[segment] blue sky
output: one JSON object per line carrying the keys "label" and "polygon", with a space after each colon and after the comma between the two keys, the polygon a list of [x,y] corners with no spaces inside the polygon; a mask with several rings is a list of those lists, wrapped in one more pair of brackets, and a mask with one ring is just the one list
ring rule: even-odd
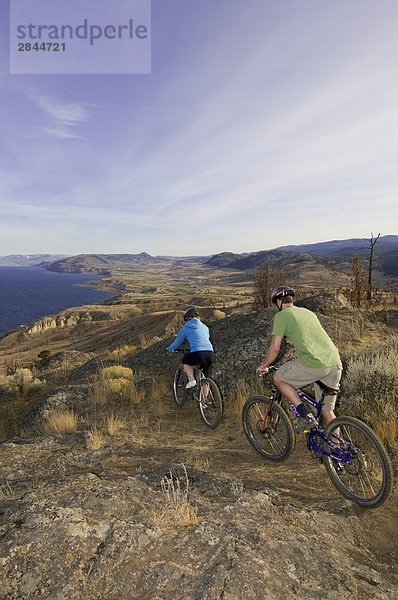
{"label": "blue sky", "polygon": [[388,0],[152,0],[152,73],[148,75],[9,75],[9,17],[8,2],[1,0],[0,17],[0,254],[121,252],[184,255],[264,250],[282,245],[371,236],[369,232],[387,234],[398,233],[398,2]]}

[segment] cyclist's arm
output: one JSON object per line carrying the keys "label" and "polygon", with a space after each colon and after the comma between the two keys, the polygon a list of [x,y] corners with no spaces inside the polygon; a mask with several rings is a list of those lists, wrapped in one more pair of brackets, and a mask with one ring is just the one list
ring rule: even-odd
{"label": "cyclist's arm", "polygon": [[174,341],[168,346],[167,350],[168,352],[172,352],[181,345],[184,341],[186,337],[185,332],[182,328],[178,333]]}
{"label": "cyclist's arm", "polygon": [[271,342],[263,359],[256,371],[260,374],[267,373],[269,367],[274,361],[277,357],[279,353],[283,336],[273,335]]}

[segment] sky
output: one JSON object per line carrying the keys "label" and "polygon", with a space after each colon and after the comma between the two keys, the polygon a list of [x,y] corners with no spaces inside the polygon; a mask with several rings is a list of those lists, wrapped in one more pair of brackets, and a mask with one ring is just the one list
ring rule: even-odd
{"label": "sky", "polygon": [[330,240],[398,233],[398,2],[391,0],[152,0],[150,74],[10,75],[10,50],[9,1],[0,0],[0,255],[51,253],[149,253],[153,255],[207,255],[225,251],[246,252]]}

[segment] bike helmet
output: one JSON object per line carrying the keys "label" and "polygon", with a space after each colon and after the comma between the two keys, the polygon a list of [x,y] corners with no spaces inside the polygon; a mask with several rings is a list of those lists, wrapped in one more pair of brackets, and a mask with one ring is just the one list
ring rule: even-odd
{"label": "bike helmet", "polygon": [[187,309],[185,313],[184,314],[184,319],[185,321],[191,318],[195,317],[199,317],[199,313],[195,307],[190,307],[192,308]]}
{"label": "bike helmet", "polygon": [[288,286],[278,286],[278,287],[274,289],[271,295],[271,299],[272,303],[276,304],[276,300],[288,296],[294,297],[295,295],[295,290]]}

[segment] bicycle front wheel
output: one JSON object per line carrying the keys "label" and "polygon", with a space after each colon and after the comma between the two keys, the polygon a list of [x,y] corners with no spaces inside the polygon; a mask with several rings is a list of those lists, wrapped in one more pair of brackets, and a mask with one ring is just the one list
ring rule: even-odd
{"label": "bicycle front wheel", "polygon": [[264,458],[270,461],[277,462],[281,462],[287,459],[293,451],[295,446],[295,436],[293,427],[288,416],[282,407],[274,401],[270,409],[271,399],[263,396],[253,396],[248,399],[243,408],[242,415],[242,419],[244,431],[249,442],[256,451]]}
{"label": "bicycle front wheel", "polygon": [[343,496],[363,507],[376,508],[386,501],[391,494],[393,474],[391,462],[382,442],[370,427],[358,419],[347,416],[341,416],[333,420],[326,428],[325,435],[330,443],[325,442],[325,448],[326,452],[332,452],[333,456],[325,456],[324,461],[327,472],[333,484]]}
{"label": "bicycle front wheel", "polygon": [[203,378],[200,380],[199,399],[198,405],[201,417],[206,426],[211,429],[215,429],[221,422],[223,415],[223,403],[220,391],[215,381],[210,378]]}
{"label": "bicycle front wheel", "polygon": [[185,402],[187,398],[186,385],[188,380],[186,375],[182,368],[178,368],[174,374],[173,385],[173,394],[175,402],[180,408]]}

